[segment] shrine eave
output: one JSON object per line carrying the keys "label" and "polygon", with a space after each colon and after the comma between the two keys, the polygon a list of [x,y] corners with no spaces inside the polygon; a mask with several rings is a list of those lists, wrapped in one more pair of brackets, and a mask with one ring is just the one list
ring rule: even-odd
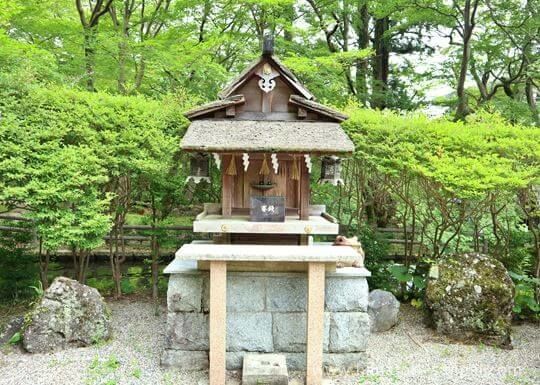
{"label": "shrine eave", "polygon": [[347,120],[348,116],[340,112],[329,107],[314,101],[306,99],[297,95],[291,95],[288,103],[304,108],[340,122]]}
{"label": "shrine eave", "polygon": [[233,95],[223,99],[219,100],[210,102],[197,107],[186,112],[183,114],[189,119],[193,119],[205,114],[221,110],[228,107],[243,104],[245,103],[245,99],[243,95]]}
{"label": "shrine eave", "polygon": [[193,121],[189,127],[181,142],[181,148],[186,151],[215,152],[280,152],[330,154],[351,154],[354,150],[354,144],[338,123],[332,122],[308,121],[281,121],[247,120],[204,119]]}

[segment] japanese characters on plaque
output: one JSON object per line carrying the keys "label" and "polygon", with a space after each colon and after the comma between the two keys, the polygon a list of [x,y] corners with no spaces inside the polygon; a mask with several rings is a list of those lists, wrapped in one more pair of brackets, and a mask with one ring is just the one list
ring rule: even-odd
{"label": "japanese characters on plaque", "polygon": [[252,196],[251,198],[250,221],[257,222],[285,222],[285,198],[282,196]]}

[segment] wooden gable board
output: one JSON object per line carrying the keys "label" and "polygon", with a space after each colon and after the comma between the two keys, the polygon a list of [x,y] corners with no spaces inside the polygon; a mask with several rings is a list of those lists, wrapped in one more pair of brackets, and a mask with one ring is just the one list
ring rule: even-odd
{"label": "wooden gable board", "polygon": [[274,56],[262,56],[262,57],[253,62],[236,78],[223,90],[219,94],[219,98],[226,98],[233,94],[243,85],[247,82],[260,66],[265,62],[267,62],[278,71],[285,82],[297,92],[305,98],[308,99],[314,99],[314,97],[298,80],[290,70],[286,67]]}

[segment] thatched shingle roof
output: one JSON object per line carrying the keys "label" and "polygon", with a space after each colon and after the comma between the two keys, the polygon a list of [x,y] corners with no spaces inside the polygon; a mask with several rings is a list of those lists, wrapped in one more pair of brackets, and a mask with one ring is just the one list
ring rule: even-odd
{"label": "thatched shingle roof", "polygon": [[338,123],[330,122],[296,121],[233,120],[207,119],[192,122],[182,140],[181,145],[182,149],[189,151],[218,152],[285,152],[340,154],[353,153],[354,145]]}

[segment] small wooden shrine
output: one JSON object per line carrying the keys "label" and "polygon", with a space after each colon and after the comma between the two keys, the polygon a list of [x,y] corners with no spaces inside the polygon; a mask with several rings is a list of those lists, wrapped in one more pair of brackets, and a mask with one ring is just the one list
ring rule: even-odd
{"label": "small wooden shrine", "polygon": [[[251,65],[220,94],[221,99],[207,104],[188,112],[186,116],[192,121],[181,143],[182,150],[195,153],[192,162],[204,163],[209,157],[202,157],[200,153],[211,154],[221,168],[222,182],[221,208],[209,205],[206,211],[199,216],[194,224],[194,231],[227,235],[221,241],[225,243],[251,243],[308,244],[305,235],[318,234],[337,234],[338,227],[333,218],[310,205],[310,178],[313,156],[323,157],[323,174],[321,181],[340,183],[337,156],[353,153],[354,145],[339,125],[347,116],[314,101],[314,97],[272,53],[272,45],[268,39],[262,56]],[[257,197],[282,197],[284,212],[273,212],[274,216],[266,220],[283,222],[252,223]],[[271,203],[279,203],[280,199],[266,199]],[[337,175],[335,179],[328,175],[329,170]],[[263,198],[259,202],[263,207],[268,207]],[[202,166],[201,170],[208,170],[208,166]],[[193,175],[195,180],[201,176]]]}
{"label": "small wooden shrine", "polygon": [[[180,147],[191,154],[190,179],[197,183],[209,179],[211,163],[215,163],[221,174],[222,191],[221,204],[206,204],[203,212],[198,215],[193,225],[194,232],[213,234],[212,241],[186,244],[176,253],[176,259],[164,272],[172,274],[184,274],[184,261],[196,261],[197,271],[209,270],[209,344],[210,384],[224,385],[226,350],[232,341],[225,341],[227,318],[225,306],[227,293],[233,293],[236,288],[227,279],[228,272],[308,272],[307,324],[306,328],[307,384],[320,384],[322,375],[325,293],[325,272],[336,271],[336,262],[351,262],[359,258],[354,248],[314,243],[312,235],[321,234],[338,234],[338,222],[325,211],[324,206],[310,205],[310,183],[313,161],[322,161],[320,183],[342,184],[339,173],[339,157],[353,153],[354,145],[339,124],[348,117],[339,112],[316,102],[314,97],[274,55],[272,39],[266,39],[261,56],[221,92],[219,100],[201,106],[186,113],[191,121]],[[177,291],[169,283],[169,300],[175,300]],[[258,351],[278,351],[275,347],[267,348],[253,347]],[[176,336],[186,330],[176,328],[170,325]],[[260,308],[262,318],[269,306]],[[362,268],[362,286],[367,272]],[[198,298],[195,307],[201,311]]]}

